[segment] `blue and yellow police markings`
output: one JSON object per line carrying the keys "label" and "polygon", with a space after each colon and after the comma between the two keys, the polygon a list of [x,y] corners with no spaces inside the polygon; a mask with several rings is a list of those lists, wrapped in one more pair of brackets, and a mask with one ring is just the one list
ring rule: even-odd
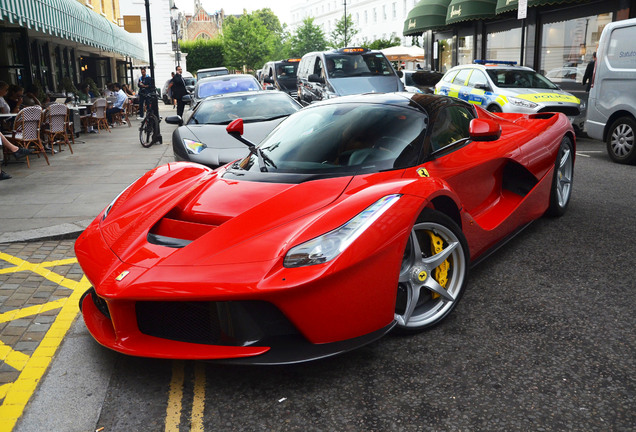
{"label": "blue and yellow police markings", "polygon": [[75,258],[64,259],[39,263],[32,263],[20,258],[0,252],[0,260],[4,261],[10,265],[0,269],[0,274],[24,272],[30,272],[38,275],[68,290],[68,297],[63,298],[40,304],[19,308],[0,314],[0,324],[31,317],[53,310],[59,310],[55,319],[33,353],[29,355],[16,350],[0,341],[0,359],[3,363],[19,372],[17,379],[0,385],[0,432],[11,431],[22,414],[27,404],[51,362],[54,355],[78,313],[78,301],[82,294],[91,286],[85,277],[78,281],[64,277],[50,269],[60,266],[70,265],[77,262]]}

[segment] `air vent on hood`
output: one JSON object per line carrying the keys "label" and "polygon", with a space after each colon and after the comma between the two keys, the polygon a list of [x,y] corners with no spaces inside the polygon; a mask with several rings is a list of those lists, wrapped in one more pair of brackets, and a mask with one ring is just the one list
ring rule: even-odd
{"label": "air vent on hood", "polygon": [[184,247],[190,243],[218,226],[193,222],[164,217],[152,227],[148,234],[147,239],[149,243],[174,248],[180,248]]}

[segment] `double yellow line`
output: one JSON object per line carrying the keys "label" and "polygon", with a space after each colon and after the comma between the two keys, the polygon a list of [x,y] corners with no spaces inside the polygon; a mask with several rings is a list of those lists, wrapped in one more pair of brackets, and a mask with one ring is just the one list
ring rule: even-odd
{"label": "double yellow line", "polygon": [[[184,397],[185,365],[185,361],[174,361],[173,363],[168,402],[166,411],[165,432],[178,432],[181,421]],[[206,382],[205,369],[204,363],[200,362],[194,362],[194,383],[192,403],[192,409],[190,415],[190,432],[204,432],[204,426],[205,386]]]}

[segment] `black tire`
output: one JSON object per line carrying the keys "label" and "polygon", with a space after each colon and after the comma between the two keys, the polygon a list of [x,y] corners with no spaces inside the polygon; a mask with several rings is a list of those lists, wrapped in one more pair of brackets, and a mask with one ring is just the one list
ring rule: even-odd
{"label": "black tire", "polygon": [[636,164],[636,121],[630,117],[622,117],[613,122],[609,130],[606,141],[606,148],[611,159],[615,162],[623,164]]}
{"label": "black tire", "polygon": [[495,104],[493,104],[488,107],[488,111],[492,113],[501,113],[502,111],[501,107]]}
{"label": "black tire", "polygon": [[142,121],[139,130],[139,134],[140,142],[143,147],[148,148],[154,144],[153,139],[155,132],[158,128],[158,122],[157,118],[153,115],[147,115]]}
{"label": "black tire", "polygon": [[573,181],[574,165],[574,147],[571,139],[567,136],[562,139],[558,154],[555,160],[555,166],[551,189],[549,206],[547,211],[547,215],[555,217],[562,216],[566,211],[571,197]]}
{"label": "black tire", "polygon": [[398,331],[404,333],[417,333],[438,324],[454,309],[464,292],[467,282],[470,260],[467,242],[461,230],[452,219],[440,212],[425,208],[412,228],[405,251],[398,282],[395,316]]}

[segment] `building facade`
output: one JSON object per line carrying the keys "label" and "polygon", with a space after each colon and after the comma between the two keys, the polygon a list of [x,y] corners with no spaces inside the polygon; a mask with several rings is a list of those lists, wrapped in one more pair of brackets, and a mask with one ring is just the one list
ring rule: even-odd
{"label": "building facade", "polygon": [[146,54],[141,43],[119,26],[120,13],[118,0],[0,0],[0,80],[25,87],[35,85],[44,93],[65,94],[71,84],[76,86],[90,77],[100,88],[104,88],[108,82],[123,81],[130,75],[130,67],[133,61],[144,61]]}
{"label": "building facade", "polygon": [[181,40],[212,39],[222,34],[222,27],[225,16],[223,9],[217,10],[209,14],[202,6],[200,0],[194,0],[194,13],[182,15],[179,21],[179,25],[181,29]]}
{"label": "building facade", "polygon": [[344,17],[346,2],[346,14],[351,16],[354,25],[359,31],[352,39],[349,45],[358,45],[365,41],[370,42],[379,39],[389,39],[393,37],[401,38],[403,46],[412,46],[412,37],[403,36],[403,24],[409,12],[416,4],[417,0],[345,0],[307,0],[293,4],[291,10],[291,19],[290,28],[295,28],[302,24],[303,20],[308,17],[314,18],[314,24],[319,25],[329,40],[331,32],[336,28],[336,23]]}

